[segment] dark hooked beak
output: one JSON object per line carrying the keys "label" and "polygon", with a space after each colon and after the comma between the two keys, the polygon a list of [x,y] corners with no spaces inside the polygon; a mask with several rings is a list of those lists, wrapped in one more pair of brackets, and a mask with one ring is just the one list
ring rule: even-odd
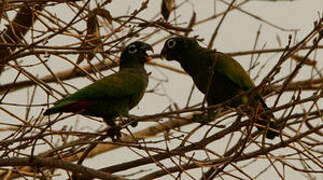
{"label": "dark hooked beak", "polygon": [[143,45],[141,47],[142,50],[147,51],[152,51],[150,52],[154,53],[154,51],[151,45],[146,43],[143,43]]}
{"label": "dark hooked beak", "polygon": [[145,51],[145,55],[146,55],[145,58],[145,62],[151,61],[151,57],[146,53],[146,51],[152,51],[150,52],[154,53],[154,49],[153,48],[150,44],[144,43],[143,44],[141,47],[141,49]]}
{"label": "dark hooked beak", "polygon": [[151,58],[147,53],[146,55],[146,51],[152,51],[150,52],[154,53],[154,51],[151,45],[146,43],[143,43],[143,45],[141,47],[142,50],[144,50],[146,56],[145,57],[145,62],[147,62],[151,60]]}

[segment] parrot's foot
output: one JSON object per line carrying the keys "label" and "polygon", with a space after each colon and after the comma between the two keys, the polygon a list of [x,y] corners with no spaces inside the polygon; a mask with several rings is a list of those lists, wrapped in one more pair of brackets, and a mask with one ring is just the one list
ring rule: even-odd
{"label": "parrot's foot", "polygon": [[208,125],[214,127],[220,128],[224,128],[227,126],[223,125],[215,124],[210,124],[214,119],[214,115],[212,114],[207,113],[209,114],[207,114],[203,113],[201,114],[193,114],[192,119],[193,120],[201,124],[199,125],[201,126]]}
{"label": "parrot's foot", "polygon": [[201,125],[205,125],[208,124],[209,120],[209,119],[208,115],[202,114],[193,114],[192,119],[193,120],[200,123]]}
{"label": "parrot's foot", "polygon": [[139,124],[138,123],[137,121],[132,121],[132,120],[130,117],[129,119],[121,120],[121,124],[124,125],[130,125],[131,127],[135,127]]}
{"label": "parrot's foot", "polygon": [[139,124],[137,123],[139,122],[135,121],[130,123],[131,127],[135,127]]}
{"label": "parrot's foot", "polygon": [[112,141],[119,139],[120,139],[121,135],[121,131],[120,133],[121,127],[119,126],[113,126],[115,127],[110,127],[112,128],[108,129],[107,135],[112,139]]}
{"label": "parrot's foot", "polygon": [[130,124],[131,127],[136,127],[138,125],[138,121],[135,121],[135,117],[136,118],[139,116],[131,115],[130,115],[127,120],[122,123],[125,124]]}

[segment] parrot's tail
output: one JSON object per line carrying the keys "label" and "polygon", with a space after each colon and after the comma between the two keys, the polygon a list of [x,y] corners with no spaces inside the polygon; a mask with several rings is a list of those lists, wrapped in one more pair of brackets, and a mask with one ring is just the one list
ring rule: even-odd
{"label": "parrot's tail", "polygon": [[[275,131],[268,130],[266,136],[266,138],[270,139],[274,139],[275,137],[279,135],[279,133],[277,132],[273,132]],[[268,119],[266,120],[270,121],[269,128],[278,130],[278,127],[272,122],[270,120],[273,116],[273,114],[268,115],[265,119]],[[269,110],[268,106],[266,104],[263,99],[264,98],[258,97],[259,100],[261,104],[264,109],[265,110]],[[265,125],[266,125],[265,122],[260,122],[260,124]],[[258,128],[261,129],[263,128]]]}
{"label": "parrot's tail", "polygon": [[54,114],[59,112],[60,111],[56,108],[50,108],[46,110],[43,114],[45,117],[45,115],[49,115]]}
{"label": "parrot's tail", "polygon": [[262,107],[266,110],[268,110],[269,109],[265,102],[264,101],[262,97],[258,97],[259,100],[262,105]]}
{"label": "parrot's tail", "polygon": [[80,113],[85,109],[89,108],[91,106],[91,102],[89,101],[84,101],[68,100],[64,99],[54,103],[56,105],[46,110],[43,115],[48,115],[63,112],[67,112]]}

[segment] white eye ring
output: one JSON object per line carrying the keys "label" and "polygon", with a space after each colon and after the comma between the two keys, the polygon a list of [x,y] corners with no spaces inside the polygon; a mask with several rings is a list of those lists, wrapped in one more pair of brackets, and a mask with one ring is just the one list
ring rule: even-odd
{"label": "white eye ring", "polygon": [[133,54],[137,52],[138,50],[136,46],[134,45],[130,45],[128,49],[128,52],[131,54]]}
{"label": "white eye ring", "polygon": [[177,42],[173,39],[169,39],[171,40],[168,40],[167,44],[168,48],[172,48],[175,47],[176,43]]}

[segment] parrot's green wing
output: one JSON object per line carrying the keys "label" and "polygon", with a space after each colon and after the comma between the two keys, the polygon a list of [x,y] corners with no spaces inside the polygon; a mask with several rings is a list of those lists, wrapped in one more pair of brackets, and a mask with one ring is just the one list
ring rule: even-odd
{"label": "parrot's green wing", "polygon": [[131,96],[137,93],[139,93],[145,89],[147,85],[147,81],[144,74],[139,73],[129,68],[130,69],[125,69],[109,76],[103,78],[90,85],[83,88],[78,91],[70,96],[62,100],[74,100],[72,99],[81,100],[88,100],[100,98],[106,98],[108,97],[115,98],[127,96]]}
{"label": "parrot's green wing", "polygon": [[143,93],[148,83],[147,76],[146,72],[138,73],[138,71],[132,68],[128,68],[108,76],[101,79],[90,85],[83,88],[71,95],[56,102],[54,107],[47,110],[44,114],[45,115],[61,112],[64,108],[68,108],[68,110],[65,109],[65,112],[77,112],[78,109],[86,108],[91,101],[102,100],[108,101],[112,99],[115,101],[119,99],[126,98],[136,101],[136,99],[133,99],[133,96],[140,98],[139,94]]}
{"label": "parrot's green wing", "polygon": [[244,90],[248,90],[255,87],[255,85],[248,74],[238,62],[237,62],[229,56],[222,53],[216,52],[215,55],[216,63],[215,67],[215,71],[227,77],[234,83]]}

